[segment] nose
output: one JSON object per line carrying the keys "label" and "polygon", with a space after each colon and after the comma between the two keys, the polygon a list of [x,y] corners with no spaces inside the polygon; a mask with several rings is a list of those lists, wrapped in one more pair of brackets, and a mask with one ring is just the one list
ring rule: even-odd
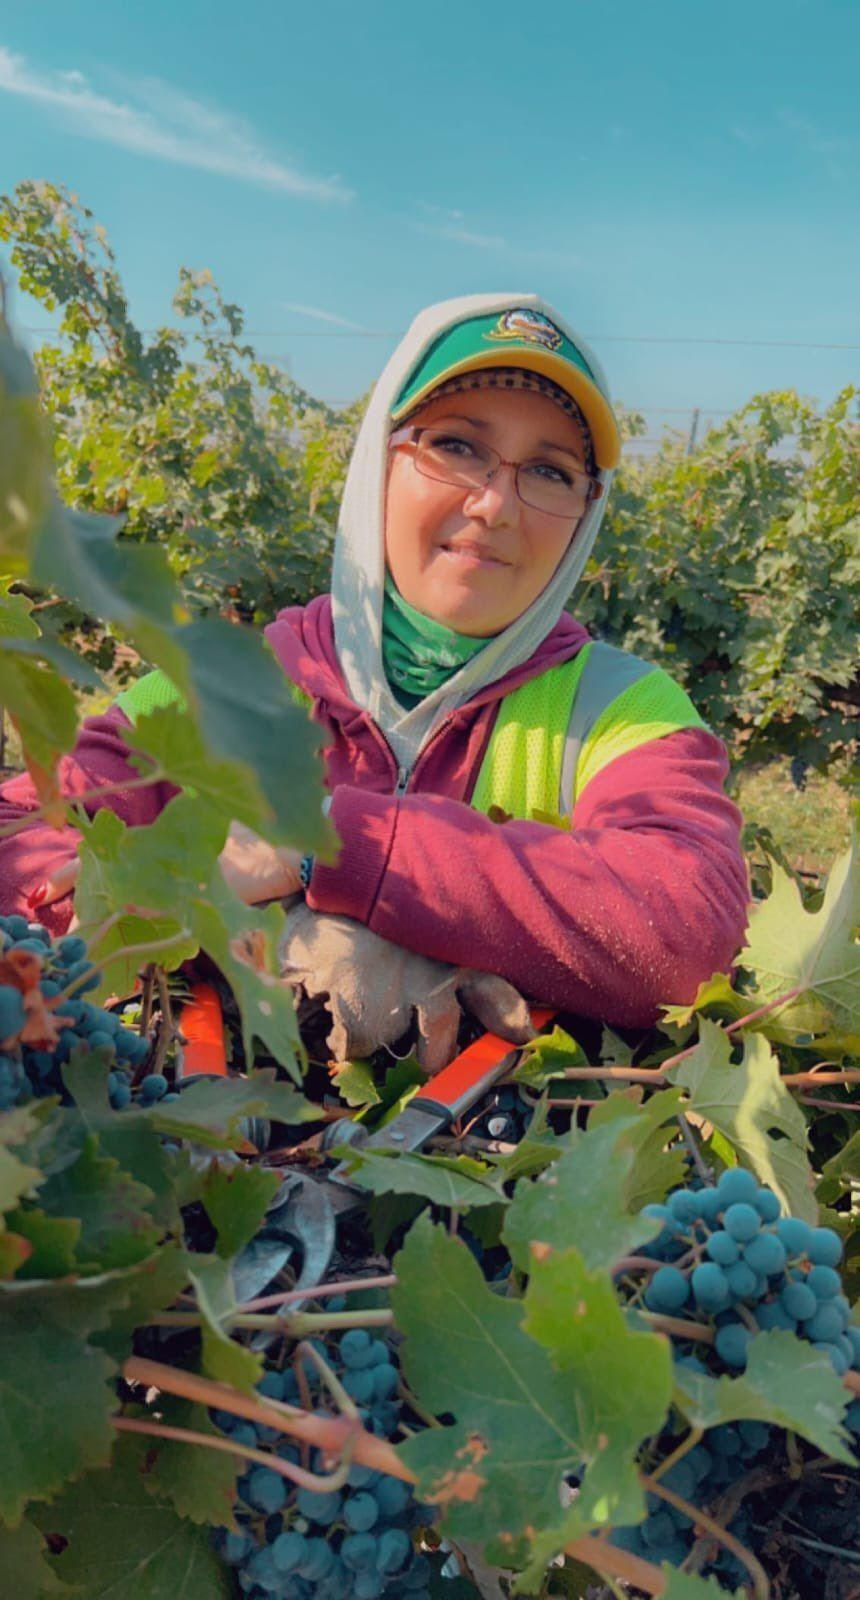
{"label": "nose", "polygon": [[488,527],[511,524],[519,520],[520,502],[516,487],[516,466],[501,464],[491,479],[481,487],[469,490],[463,504],[463,509],[466,514],[484,521]]}

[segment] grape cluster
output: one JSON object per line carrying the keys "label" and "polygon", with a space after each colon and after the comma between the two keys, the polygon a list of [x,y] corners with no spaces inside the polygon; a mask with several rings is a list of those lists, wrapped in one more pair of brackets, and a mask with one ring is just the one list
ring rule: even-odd
{"label": "grape cluster", "polygon": [[645,1252],[663,1263],[649,1280],[643,1302],[652,1312],[677,1316],[699,1312],[714,1319],[716,1359],[720,1365],[734,1371],[745,1368],[749,1344],[757,1331],[777,1328],[789,1330],[825,1352],[840,1377],[851,1368],[860,1369],[860,1328],[852,1326],[850,1306],[836,1269],[843,1253],[839,1234],[827,1227],[814,1227],[799,1218],[782,1216],[778,1197],[743,1168],[726,1170],[715,1187],[696,1190],[681,1188],[670,1195],[666,1204],[645,1206],[644,1214],[660,1219],[663,1230]]}
{"label": "grape cluster", "polygon": [[[148,1054],[149,1044],[136,1032],[124,1027],[120,1017],[89,1002],[84,995],[99,984],[99,973],[88,960],[86,942],[75,934],[53,940],[46,927],[15,914],[0,917],[0,1112],[32,1099],[55,1094],[66,1100],[60,1069],[77,1047],[108,1050],[110,1067],[108,1087],[111,1106],[119,1111],[132,1100],[132,1074]],[[164,1096],[170,1086],[160,1073],[145,1079],[140,1091],[140,1102],[147,1105]],[[55,1005],[56,1000],[72,985],[72,992]]]}
{"label": "grape cluster", "polygon": [[[780,1327],[826,1352],[837,1374],[860,1368],[860,1328],[851,1324],[849,1307],[837,1269],[843,1244],[833,1229],[811,1226],[801,1219],[782,1216],[778,1198],[744,1169],[726,1170],[714,1188],[678,1188],[664,1204],[646,1205],[643,1212],[663,1223],[658,1237],[641,1252],[662,1263],[650,1278],[641,1299],[652,1313],[710,1323],[716,1335],[713,1346],[676,1337],[676,1365],[703,1374],[736,1373],[745,1367],[750,1343],[757,1332]],[[660,1476],[663,1485],[691,1505],[706,1507],[768,1451],[774,1430],[760,1421],[744,1420],[717,1426]],[[648,1493],[646,1519],[637,1526],[616,1528],[610,1538],[618,1547],[653,1561],[679,1565],[690,1552],[695,1535],[691,1518],[655,1494]],[[745,1580],[747,1572],[729,1552],[722,1550],[710,1570],[733,1584]],[[751,1531],[743,1505],[728,1527],[743,1543]],[[860,1435],[860,1400],[847,1407],[845,1425]]]}
{"label": "grape cluster", "polygon": [[469,1131],[484,1138],[505,1142],[516,1143],[522,1138],[533,1113],[533,1106],[522,1101],[516,1085],[508,1085],[492,1091],[481,1100],[481,1115],[471,1125]]}
{"label": "grape cluster", "polygon": [[[426,1597],[432,1571],[427,1557],[415,1549],[412,1533],[432,1521],[435,1509],[416,1501],[409,1484],[355,1462],[342,1489],[320,1492],[295,1486],[273,1469],[255,1464],[238,1479],[237,1531],[215,1530],[215,1544],[223,1559],[236,1569],[240,1589],[252,1600],[367,1600],[411,1594]],[[358,1407],[365,1429],[387,1438],[397,1429],[400,1411],[397,1395],[398,1374],[391,1346],[362,1329],[350,1329],[331,1347],[317,1346]],[[298,1465],[300,1455],[290,1438],[217,1410],[212,1419],[234,1442],[273,1449],[283,1459]],[[301,1405],[299,1380],[293,1369],[267,1371],[257,1390],[263,1397]],[[306,1357],[302,1370],[312,1392],[320,1388],[316,1366]],[[336,1297],[326,1302],[331,1310],[344,1309],[345,1301]],[[311,1467],[322,1472],[322,1461],[314,1459]]]}

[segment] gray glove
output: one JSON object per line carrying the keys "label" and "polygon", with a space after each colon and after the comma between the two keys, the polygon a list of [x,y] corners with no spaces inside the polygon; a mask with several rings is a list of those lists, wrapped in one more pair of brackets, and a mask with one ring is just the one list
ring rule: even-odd
{"label": "gray glove", "polygon": [[474,1013],[486,1029],[516,1044],[524,1044],[536,1036],[525,1000],[511,984],[497,975],[473,969],[459,968],[421,956],[386,940],[352,919],[312,911],[302,899],[289,907],[279,952],[281,977],[310,998],[324,996],[334,1024],[326,1040],[335,1061],[366,1057],[382,1046],[392,1044],[409,1028],[415,1011],[419,1030],[417,1061],[428,1075],[441,1070],[456,1054],[461,1007]]}

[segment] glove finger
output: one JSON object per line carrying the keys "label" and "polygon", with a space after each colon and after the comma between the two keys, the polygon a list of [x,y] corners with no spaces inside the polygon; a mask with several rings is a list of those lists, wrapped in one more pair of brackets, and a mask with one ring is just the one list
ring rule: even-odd
{"label": "glove finger", "polygon": [[448,987],[416,1005],[419,1038],[416,1051],[419,1064],[429,1077],[440,1071],[453,1059],[456,1053],[461,1012],[454,989]]}
{"label": "glove finger", "polygon": [[495,974],[470,970],[457,985],[462,1004],[473,1012],[488,1030],[514,1043],[525,1044],[537,1036],[537,1031],[532,1024],[527,1002],[510,982]]}

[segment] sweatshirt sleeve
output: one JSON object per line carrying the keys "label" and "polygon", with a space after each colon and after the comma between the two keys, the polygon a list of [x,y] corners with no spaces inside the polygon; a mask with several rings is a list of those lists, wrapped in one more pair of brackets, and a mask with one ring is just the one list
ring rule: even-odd
{"label": "sweatshirt sleeve", "polygon": [[[140,779],[141,773],[129,762],[129,751],[120,731],[130,724],[124,713],[114,706],[104,714],[84,720],[73,752],[60,760],[58,775],[61,793],[68,800],[105,785],[115,790],[103,800],[88,800],[84,806],[90,817],[105,804],[118,814],[128,826],[150,823],[178,790],[165,781],[130,790],[124,786]],[[76,854],[79,833],[71,828],[58,829],[39,819],[0,839],[0,914],[20,913],[33,916],[26,898],[52,873]],[[21,820],[39,808],[39,801],[28,773],[22,773],[0,785],[0,827]],[[72,894],[34,913],[55,935],[65,930],[72,916]]]}
{"label": "sweatshirt sleeve", "polygon": [[701,980],[729,969],[743,942],[749,898],[748,876],[740,845],[741,813],[723,790],[729,762],[722,741],[705,727],[682,729],[642,744],[603,767],[578,796],[570,832],[540,822],[515,820],[499,825],[464,803],[432,795],[382,795],[347,786],[336,787],[330,815],[343,843],[335,866],[315,865],[307,900],[313,909],[354,917],[387,939],[432,958],[500,973],[532,1000],[620,1026],[651,1026],[661,1004],[690,1002]]}

